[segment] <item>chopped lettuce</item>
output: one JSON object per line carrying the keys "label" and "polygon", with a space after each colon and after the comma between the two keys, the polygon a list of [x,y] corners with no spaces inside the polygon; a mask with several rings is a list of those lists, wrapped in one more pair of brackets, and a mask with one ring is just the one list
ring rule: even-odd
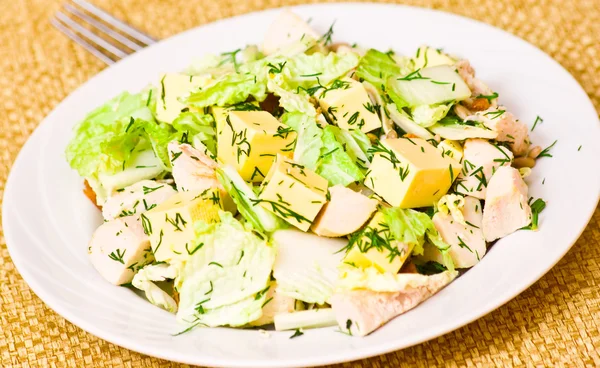
{"label": "chopped lettuce", "polygon": [[356,71],[356,75],[363,80],[367,81],[380,90],[385,90],[386,83],[388,78],[403,75],[404,73],[410,71],[403,70],[390,53],[386,53],[373,49],[369,49],[363,57],[361,58]]}
{"label": "chopped lettuce", "polygon": [[275,250],[263,239],[247,229],[228,212],[220,212],[221,222],[215,224],[195,223],[197,236],[196,241],[198,249],[185,261],[175,282],[176,287],[180,294],[180,301],[177,320],[190,326],[199,325],[212,327],[226,325],[234,327],[244,325],[261,317],[263,304],[268,303],[265,296],[270,280],[270,276],[275,257]]}
{"label": "chopped lettuce", "polygon": [[185,99],[185,103],[190,106],[201,108],[212,106],[226,106],[244,102],[251,96],[261,102],[266,96],[266,79],[259,78],[255,75],[247,74],[230,73],[220,78],[212,84],[198,91],[192,93]]}
{"label": "chopped lettuce", "polygon": [[132,283],[134,287],[145,292],[147,299],[153,304],[172,313],[177,312],[177,304],[173,298],[153,282],[164,281],[167,279],[175,279],[177,275],[177,267],[163,263],[161,264],[151,265],[147,265],[138,271],[134,277]]}
{"label": "chopped lettuce", "polygon": [[273,270],[273,275],[277,282],[277,292],[304,302],[322,304],[328,302],[334,292],[337,275],[337,269],[344,255],[337,251],[345,245],[345,240],[325,238],[295,230],[281,230],[273,233],[273,239],[276,246],[278,255]]}
{"label": "chopped lettuce", "polygon": [[186,134],[187,140],[197,148],[198,142],[200,143],[214,156],[216,155],[217,139],[216,135],[215,122],[213,116],[209,114],[203,114],[192,111],[182,112],[172,123],[173,128],[180,133],[181,137],[178,138],[179,141],[185,141],[183,134]]}
{"label": "chopped lettuce", "polygon": [[433,125],[445,117],[449,110],[452,105],[450,104],[440,105],[434,106],[422,105],[418,106],[411,109],[411,115],[413,121],[421,126],[425,127],[429,127]]}
{"label": "chopped lettuce", "polygon": [[340,184],[346,186],[353,182],[360,181],[365,177],[363,172],[346,151],[343,145],[336,138],[334,131],[339,128],[332,126],[328,126],[323,129],[323,137],[322,135],[323,145],[318,163],[317,173],[329,181],[330,185],[336,185]]}
{"label": "chopped lettuce", "polygon": [[276,95],[280,97],[279,104],[283,108],[288,112],[298,112],[306,115],[314,119],[317,113],[312,103],[308,100],[308,96],[305,92],[301,91],[297,93],[291,92],[283,88],[273,81],[271,79],[268,83],[268,90]]}
{"label": "chopped lettuce", "polygon": [[413,121],[409,115],[401,109],[398,109],[395,104],[390,104],[386,106],[390,116],[391,120],[403,131],[407,133],[412,134],[418,137],[426,140],[434,137],[433,134],[423,127]]}
{"label": "chopped lettuce", "polygon": [[303,165],[312,170],[316,169],[318,160],[323,146],[322,135],[323,137],[323,130],[319,128],[314,117],[300,112],[287,112],[282,115],[282,122],[296,131],[297,135],[296,145],[294,151],[294,155],[293,159],[298,163]]}
{"label": "chopped lettuce", "polygon": [[371,146],[370,141],[366,134],[358,130],[347,131],[334,126],[328,127],[333,133],[337,141],[341,143],[346,152],[352,159],[358,168],[366,172],[367,169],[370,165],[370,163],[368,151]]}
{"label": "chopped lettuce", "polygon": [[239,212],[242,216],[255,230],[264,234],[268,234],[273,232],[278,229],[286,227],[285,222],[273,214],[256,203],[257,196],[248,183],[244,181],[240,174],[236,171],[234,167],[228,165],[217,169],[217,177],[236,205]]}
{"label": "chopped lettuce", "polygon": [[426,238],[440,250],[444,258],[444,265],[450,270],[455,270],[452,261],[448,254],[449,247],[451,246],[444,242],[434,225],[432,219],[425,213],[410,209],[392,208],[383,208],[382,210],[386,223],[389,227],[389,230],[395,240],[410,244],[415,244],[412,253],[418,255],[423,254],[423,245]]}

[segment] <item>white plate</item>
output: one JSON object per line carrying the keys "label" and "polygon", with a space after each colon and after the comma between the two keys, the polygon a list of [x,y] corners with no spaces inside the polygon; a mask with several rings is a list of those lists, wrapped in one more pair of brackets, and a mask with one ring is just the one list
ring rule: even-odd
{"label": "white plate", "polygon": [[87,244],[92,232],[101,221],[101,215],[82,193],[82,180],[65,162],[63,151],[71,135],[71,128],[89,110],[125,89],[136,91],[157,78],[160,72],[182,69],[195,57],[208,52],[223,52],[251,43],[260,43],[267,27],[279,10],[255,13],[221,21],[183,33],[141,51],[102,72],[64,100],[40,125],[25,145],[15,163],[6,187],[3,212],[4,230],[11,256],[20,273],[36,294],[54,310],[79,327],[108,341],[145,354],[176,361],[207,366],[264,367],[295,367],[341,362],[381,354],[423,342],[458,328],[506,303],[542,276],[566,253],[588,223],[600,195],[600,125],[595,111],[584,91],[568,73],[540,50],[507,33],[475,21],[431,10],[389,5],[332,4],[298,7],[294,10],[306,18],[312,17],[314,27],[323,32],[336,19],[334,39],[382,49],[392,48],[401,53],[413,52],[420,44],[428,44],[467,58],[475,66],[480,77],[499,93],[501,101],[523,121],[532,124],[538,114],[545,119],[532,134],[533,143],[545,146],[559,139],[552,151],[555,157],[541,159],[528,180],[532,196],[545,198],[549,203],[541,218],[540,232],[521,231],[499,241],[479,264],[431,299],[364,338],[353,338],[336,332],[334,328],[306,331],[304,336],[290,340],[291,332],[271,333],[270,338],[262,338],[255,330],[201,329],[176,337],[170,335],[179,331],[174,316],[151,305],[128,289],[109,285],[94,270],[87,258]]}

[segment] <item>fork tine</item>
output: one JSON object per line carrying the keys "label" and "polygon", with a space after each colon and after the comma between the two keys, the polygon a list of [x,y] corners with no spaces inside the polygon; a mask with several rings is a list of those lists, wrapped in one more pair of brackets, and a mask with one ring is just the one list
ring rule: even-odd
{"label": "fork tine", "polygon": [[90,13],[96,16],[104,21],[110,25],[123,32],[135,39],[148,45],[152,44],[156,42],[156,40],[144,33],[121,21],[104,11],[88,2],[84,0],[71,0],[76,4]]}
{"label": "fork tine", "polygon": [[72,29],[76,31],[89,40],[95,43],[103,48],[120,59],[126,57],[128,53],[118,48],[90,31],[71,19],[63,13],[57,12],[55,15],[58,20]]}
{"label": "fork tine", "polygon": [[102,23],[82,12],[76,8],[67,3],[66,2],[63,6],[66,11],[75,16],[94,27],[100,31],[103,32],[117,41],[135,51],[142,49],[143,47],[120,34],[111,29]]}
{"label": "fork tine", "polygon": [[84,39],[79,36],[54,18],[53,17],[50,21],[52,25],[72,40],[78,44],[108,65],[114,64],[116,61],[107,56],[98,49]]}

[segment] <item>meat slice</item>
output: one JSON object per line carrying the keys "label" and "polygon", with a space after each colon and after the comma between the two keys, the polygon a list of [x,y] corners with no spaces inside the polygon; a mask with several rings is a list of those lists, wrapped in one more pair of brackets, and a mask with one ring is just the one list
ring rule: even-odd
{"label": "meat slice", "polygon": [[210,188],[218,188],[223,189],[216,176],[217,163],[205,154],[188,144],[180,144],[177,140],[169,143],[168,148],[172,166],[172,174],[179,191],[203,191]]}
{"label": "meat slice", "polygon": [[131,282],[135,272],[149,262],[153,261],[153,258],[148,237],[144,232],[141,222],[138,216],[129,216],[115,219],[104,223],[94,232],[88,248],[91,262],[100,274],[108,281],[116,285],[120,285]]}
{"label": "meat slice", "polygon": [[310,27],[307,22],[289,10],[283,10],[269,28],[266,34],[263,44],[263,52],[268,55],[273,53],[286,46],[298,41],[310,38],[316,40],[321,36]]}
{"label": "meat slice", "polygon": [[355,336],[365,336],[395,317],[413,308],[436,293],[449,283],[457,276],[458,272],[454,271],[446,271],[439,274],[429,276],[410,274],[401,274],[397,276],[415,278],[415,281],[405,283],[406,287],[401,290],[390,292],[379,292],[368,290],[354,290],[338,292],[331,298],[331,303],[337,321],[342,331],[347,332]]}
{"label": "meat slice", "polygon": [[492,241],[510,234],[519,229],[523,228],[531,223],[531,209],[528,203],[528,188],[517,169],[510,167],[500,167],[492,177],[489,183],[484,205],[482,225],[483,233],[487,241]]}
{"label": "meat slice", "polygon": [[505,107],[499,107],[496,109],[491,109],[484,112],[478,113],[483,119],[480,119],[486,127],[498,133],[496,140],[502,142],[507,142],[511,150],[515,156],[522,156],[527,154],[530,144],[527,125],[521,122],[511,113],[506,111]]}
{"label": "meat slice", "polygon": [[359,193],[340,185],[336,185],[329,189],[330,195],[330,201],[325,204],[314,221],[311,228],[314,233],[320,236],[333,237],[340,237],[355,232],[366,223],[377,209],[378,201],[367,197]]}
{"label": "meat slice", "polygon": [[450,245],[449,255],[450,255],[456,268],[468,268],[473,266],[486,254],[486,244],[482,229],[482,208],[479,200],[472,197],[466,197],[463,208],[461,210],[464,220],[462,223],[455,218],[450,214],[439,212],[434,215],[433,220],[435,226],[445,242]]}
{"label": "meat slice", "polygon": [[107,199],[102,208],[103,217],[107,220],[112,220],[119,217],[136,215],[138,216],[170,198],[176,192],[169,184],[161,183],[151,180],[144,180],[127,187],[121,191],[116,193]]}
{"label": "meat slice", "polygon": [[488,141],[483,139],[466,139],[464,146],[463,160],[462,163],[463,167],[457,179],[457,184],[456,191],[461,194],[481,199],[484,199],[489,181],[496,169],[502,166],[510,166],[513,155],[507,148],[494,145]]}

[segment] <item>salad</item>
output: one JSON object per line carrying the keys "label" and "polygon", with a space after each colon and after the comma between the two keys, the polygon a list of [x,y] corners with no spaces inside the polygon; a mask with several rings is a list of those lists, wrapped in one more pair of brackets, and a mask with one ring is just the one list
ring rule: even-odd
{"label": "salad", "polygon": [[102,212],[105,222],[95,231],[87,249],[93,265],[109,283],[142,289],[149,302],[174,314],[185,332],[197,327],[259,327],[274,324],[275,330],[296,330],[292,337],[301,336],[302,329],[338,325],[341,332],[362,337],[432,296],[482,259],[491,243],[520,229],[536,230],[545,202],[529,198],[525,178],[539,157],[549,156],[548,151],[531,145],[527,127],[499,103],[499,95],[478,79],[468,61],[424,45],[409,56],[332,41],[333,26],[322,36],[297,15],[285,10],[271,27],[260,47],[254,45],[197,60],[186,71],[161,74],[151,85],[137,93],[124,92],[91,112],[78,124],[65,152],[68,162],[85,180],[85,192]]}

